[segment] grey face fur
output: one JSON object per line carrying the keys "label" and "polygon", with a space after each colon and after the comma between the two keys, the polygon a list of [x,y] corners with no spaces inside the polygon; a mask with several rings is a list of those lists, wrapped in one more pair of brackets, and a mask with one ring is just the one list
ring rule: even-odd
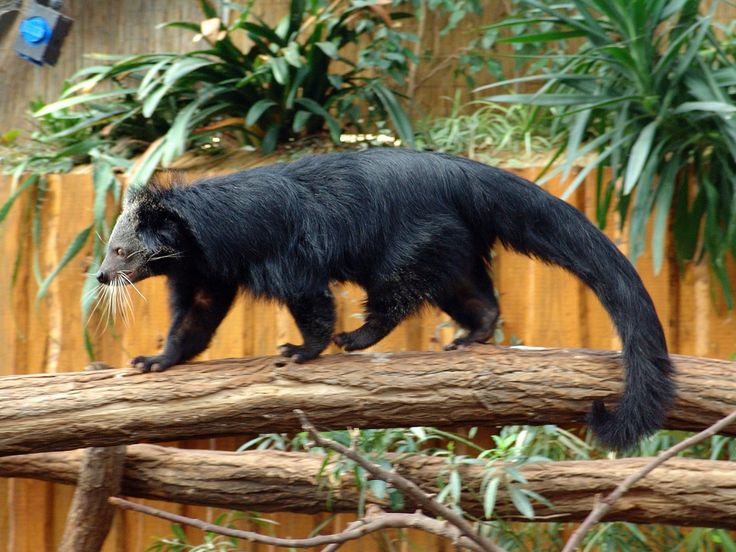
{"label": "grey face fur", "polygon": [[105,257],[96,276],[100,283],[110,285],[122,285],[138,281],[150,275],[147,269],[147,262],[150,257],[150,253],[136,234],[137,209],[135,204],[127,203],[117,221],[112,232],[108,243]]}

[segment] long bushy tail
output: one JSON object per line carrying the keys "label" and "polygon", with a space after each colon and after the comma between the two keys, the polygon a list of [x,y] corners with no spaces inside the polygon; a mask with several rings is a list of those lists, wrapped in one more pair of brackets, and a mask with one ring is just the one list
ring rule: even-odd
{"label": "long bushy tail", "polygon": [[650,297],[635,269],[615,245],[578,210],[520,177],[495,169],[478,169],[476,165],[472,170],[479,181],[474,186],[474,223],[512,249],[562,267],[575,274],[593,290],[613,320],[623,344],[622,354],[626,372],[624,392],[616,409],[608,411],[601,401],[595,401],[588,423],[602,444],[616,450],[625,450],[637,444],[641,438],[651,434],[661,427],[668,408],[675,396],[674,371],[669,358],[663,330]]}

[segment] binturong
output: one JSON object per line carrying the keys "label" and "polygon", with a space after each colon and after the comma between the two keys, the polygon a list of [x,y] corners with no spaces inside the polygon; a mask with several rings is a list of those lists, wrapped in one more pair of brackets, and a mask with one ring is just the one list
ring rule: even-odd
{"label": "binturong", "polygon": [[[633,266],[606,236],[573,207],[519,176],[462,157],[397,149],[372,150],[306,157],[300,160],[196,181],[190,185],[153,183],[131,192],[112,232],[106,254],[97,276],[100,283],[119,285],[162,274],[168,278],[172,321],[162,354],[137,357],[131,362],[143,371],[159,371],[189,360],[206,348],[240,289],[287,305],[303,337],[303,345],[283,344],[281,353],[301,363],[315,358],[333,341],[347,351],[360,350],[377,343],[410,314],[426,304],[437,305],[468,332],[447,347],[456,348],[491,338],[500,312],[489,273],[491,248],[497,241],[508,248],[569,270],[591,288],[609,313],[622,340],[626,386],[616,408],[608,411],[601,402],[595,402],[588,422],[603,445],[616,450],[626,450],[660,427],[676,392],[664,334],[651,299]],[[335,311],[330,282],[355,282],[367,290],[365,321],[359,329],[334,335]]]}

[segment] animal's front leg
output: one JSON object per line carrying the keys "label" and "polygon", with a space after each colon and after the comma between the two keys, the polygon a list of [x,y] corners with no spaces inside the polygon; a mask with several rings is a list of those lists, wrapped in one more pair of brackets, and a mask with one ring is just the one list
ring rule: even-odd
{"label": "animal's front leg", "polygon": [[335,322],[335,308],[332,293],[326,288],[312,294],[307,294],[291,298],[286,302],[303,337],[304,343],[300,345],[285,343],[278,348],[283,356],[292,358],[299,363],[314,359],[329,345]]}
{"label": "animal's front leg", "polygon": [[162,371],[173,365],[187,361],[206,349],[215,331],[227,313],[233,301],[236,291],[236,287],[224,285],[188,285],[174,282],[170,284],[171,294],[172,323],[170,327],[163,352],[159,355],[135,357],[132,361],[132,365],[144,372],[154,371]]}

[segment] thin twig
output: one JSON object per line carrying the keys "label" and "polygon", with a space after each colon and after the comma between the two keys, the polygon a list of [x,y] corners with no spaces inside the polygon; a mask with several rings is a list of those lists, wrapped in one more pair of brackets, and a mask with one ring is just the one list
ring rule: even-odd
{"label": "thin twig", "polygon": [[427,14],[426,0],[420,0],[417,18],[417,39],[413,47],[413,53],[416,59],[410,62],[409,71],[407,79],[407,96],[412,102],[414,101],[417,87],[417,75],[418,67],[420,62],[422,45],[425,33]]}
{"label": "thin twig", "polygon": [[254,532],[234,529],[179,515],[141,504],[135,503],[116,497],[110,497],[109,503],[120,508],[135,511],[177,523],[194,527],[212,533],[278,547],[305,548],[329,545],[335,545],[358,539],[370,533],[387,529],[402,528],[416,528],[450,539],[459,546],[478,552],[485,552],[485,549],[461,535],[458,529],[442,521],[421,514],[385,513],[350,524],[344,531],[335,534],[321,535],[301,539],[273,537]]}
{"label": "thin twig", "polygon": [[592,511],[575,531],[561,552],[573,552],[582,542],[585,535],[595,523],[599,522],[612,507],[614,503],[636,483],[656,468],[682,451],[716,434],[726,427],[736,422],[736,410],[729,415],[702,431],[661,452],[649,463],[640,470],[629,476],[624,480],[604,499],[597,501]]}
{"label": "thin twig", "polygon": [[470,523],[461,516],[432,498],[419,488],[416,484],[394,472],[385,469],[369,461],[354,451],[336,442],[321,436],[306,416],[303,411],[296,409],[295,413],[299,416],[302,427],[307,432],[317,445],[330,449],[346,457],[355,462],[376,478],[385,481],[401,491],[410,498],[425,511],[443,518],[456,527],[466,537],[477,544],[483,550],[489,552],[505,552],[505,550],[476,532]]}

